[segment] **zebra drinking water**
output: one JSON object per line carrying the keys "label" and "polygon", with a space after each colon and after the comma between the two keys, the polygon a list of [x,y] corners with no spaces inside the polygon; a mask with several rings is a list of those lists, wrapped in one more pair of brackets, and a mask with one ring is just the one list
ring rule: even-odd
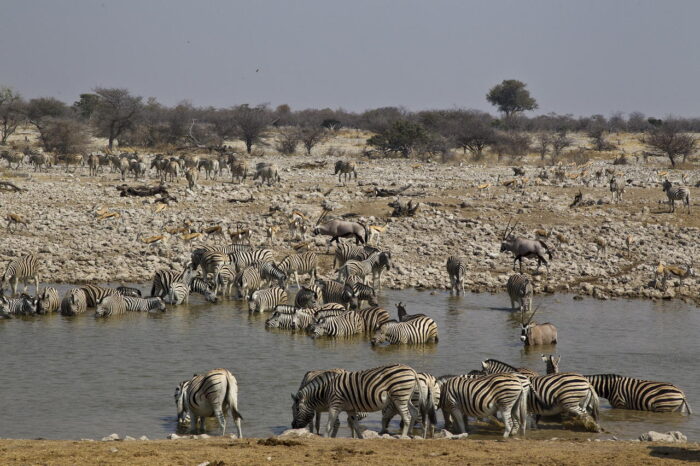
{"label": "zebra drinking water", "polygon": [[686,411],[688,415],[692,413],[686,397],[683,391],[670,383],[650,381],[621,376],[616,374],[584,375],[591,384],[599,396],[608,400],[614,409],[628,409],[645,411],[662,412]]}
{"label": "zebra drinking water", "polygon": [[280,287],[273,287],[253,292],[248,303],[249,312],[263,312],[274,309],[278,305],[287,303],[288,297],[286,290]]}
{"label": "zebra drinking water", "polygon": [[455,256],[450,256],[447,260],[446,267],[450,280],[451,287],[450,291],[459,294],[464,292],[464,280],[466,273],[466,265],[462,258]]}
{"label": "zebra drinking water", "polygon": [[314,338],[323,336],[336,337],[341,337],[364,333],[365,329],[365,321],[356,311],[347,311],[342,314],[335,317],[330,317],[318,319],[312,326],[312,334]]}

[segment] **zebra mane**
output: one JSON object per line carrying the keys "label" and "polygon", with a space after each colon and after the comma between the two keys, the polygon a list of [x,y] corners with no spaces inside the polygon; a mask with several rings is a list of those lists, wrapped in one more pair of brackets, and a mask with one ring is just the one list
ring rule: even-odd
{"label": "zebra mane", "polygon": [[508,368],[512,369],[513,372],[517,372],[517,368],[513,366],[498,360],[494,359],[489,359],[482,361],[482,367],[486,368],[486,365],[494,365],[492,364],[504,366]]}

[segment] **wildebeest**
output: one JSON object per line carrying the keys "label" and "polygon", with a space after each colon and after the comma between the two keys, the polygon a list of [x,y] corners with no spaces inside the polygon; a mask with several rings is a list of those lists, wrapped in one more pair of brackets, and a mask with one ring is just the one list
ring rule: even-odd
{"label": "wildebeest", "polygon": [[340,237],[350,237],[354,236],[357,244],[363,244],[367,242],[368,236],[368,230],[366,226],[357,222],[338,220],[332,220],[321,225],[316,226],[313,231],[313,235],[324,235],[332,237],[330,242],[336,241],[338,243]]}
{"label": "wildebeest", "polygon": [[551,261],[553,255],[545,242],[541,240],[532,240],[519,237],[515,237],[512,233],[517,223],[509,230],[510,224],[510,220],[503,236],[500,251],[502,252],[509,251],[513,253],[514,257],[513,268],[517,261],[520,261],[520,272],[522,272],[522,257],[537,257],[538,263],[538,270],[543,262],[548,269],[548,263],[544,256],[546,253]]}
{"label": "wildebeest", "polygon": [[532,321],[533,318],[538,309],[537,307],[530,316],[526,323],[524,313],[521,313],[521,340],[526,346],[547,345],[552,345],[557,343],[557,328],[551,323],[538,324]]}

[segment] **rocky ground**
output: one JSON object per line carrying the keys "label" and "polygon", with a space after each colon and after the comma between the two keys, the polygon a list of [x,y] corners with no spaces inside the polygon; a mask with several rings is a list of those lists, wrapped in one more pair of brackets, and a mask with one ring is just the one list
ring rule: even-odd
{"label": "rocky ground", "polygon": [[[281,260],[299,241],[291,241],[286,225],[292,210],[300,210],[313,226],[324,202],[334,207],[328,218],[352,214],[369,224],[387,226],[380,245],[392,252],[395,267],[383,277],[385,287],[449,288],[444,262],[449,255],[461,255],[468,264],[466,287],[475,292],[502,291],[513,266],[510,253],[499,253],[500,238],[509,219],[517,222],[516,233],[533,239],[535,228],[551,232],[546,242],[555,253],[547,274],[544,268],[535,274],[535,260],[525,260],[524,271],[534,273],[537,292],[566,292],[608,299],[613,297],[676,298],[699,302],[700,281],[693,276],[681,285],[674,279],[665,290],[658,289],[653,277],[659,262],[683,266],[700,257],[700,223],[697,200],[692,202],[693,214],[680,208],[669,214],[659,182],[667,176],[675,182],[685,176],[687,185],[694,186],[700,179],[700,169],[673,170],[664,175],[666,162],[631,159],[629,165],[613,165],[610,160],[594,160],[586,166],[564,165],[558,177],[555,168],[547,168],[547,180],[539,177],[542,170],[534,159],[525,164],[525,176],[513,176],[512,161],[475,163],[356,158],[359,178],[342,184],[332,174],[335,158],[324,156],[295,156],[263,155],[250,158],[251,167],[261,160],[278,164],[282,180],[279,185],[263,186],[249,178],[240,184],[232,183],[228,174],[215,181],[202,179],[198,188],[190,192],[184,177],[166,186],[178,201],[157,212],[155,198],[120,197],[116,187],[122,183],[118,174],[106,171],[92,178],[84,167],[71,174],[58,165],[46,173],[33,172],[33,168],[2,169],[4,179],[26,190],[21,192],[0,191],[1,212],[19,214],[30,221],[28,227],[1,231],[0,261],[30,252],[37,253],[43,263],[42,282],[149,282],[158,267],[182,267],[197,244],[220,242],[214,237],[190,243],[168,233],[165,241],[147,245],[142,240],[191,221],[194,229],[215,225],[236,229],[238,224],[254,229],[253,243],[265,244],[264,226],[278,225],[281,231],[270,246]],[[629,183],[621,203],[612,204],[606,176],[596,177],[596,172],[610,168]],[[393,218],[388,204],[398,199],[421,204],[415,217]],[[313,251],[326,253],[326,238],[308,236]],[[332,256],[322,256],[322,275],[333,277]],[[594,239],[603,237],[608,243],[607,256],[597,251]],[[578,191],[590,205],[568,208]],[[407,188],[398,196],[376,197],[377,190],[393,190]],[[119,212],[119,218],[98,219],[98,211]],[[155,186],[159,181],[152,171],[145,183]],[[691,188],[691,201],[698,198],[698,188]],[[312,167],[319,160],[328,162],[323,168]],[[144,184],[128,178],[128,185]]]}

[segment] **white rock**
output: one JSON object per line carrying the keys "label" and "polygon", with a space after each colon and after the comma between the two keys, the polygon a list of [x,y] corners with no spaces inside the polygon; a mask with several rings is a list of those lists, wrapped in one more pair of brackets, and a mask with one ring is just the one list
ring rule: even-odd
{"label": "white rock", "polygon": [[130,436],[126,435],[123,440],[126,441],[135,441],[136,439]]}
{"label": "white rock", "polygon": [[169,434],[166,438],[170,440],[175,440],[183,438],[186,438],[175,433],[171,433],[173,434]]}
{"label": "white rock", "polygon": [[316,437],[316,435],[312,433],[306,428],[300,428],[298,429],[290,429],[286,430],[277,437],[282,438],[291,438],[295,437],[304,438],[309,438]]}
{"label": "white rock", "polygon": [[371,439],[380,438],[380,436],[378,432],[371,430],[367,429],[367,430],[362,431],[362,435],[363,439]]}
{"label": "white rock", "polygon": [[679,431],[670,431],[665,433],[661,433],[654,431],[650,431],[639,436],[640,441],[660,442],[683,443],[687,442],[687,437]]}
{"label": "white rock", "polygon": [[115,433],[114,433],[110,435],[102,438],[102,441],[119,441],[120,439],[119,435]]}
{"label": "white rock", "polygon": [[147,436],[143,435],[140,438],[139,436],[139,440],[143,441],[147,441],[150,439]]}
{"label": "white rock", "polygon": [[467,433],[463,433],[461,434],[456,434],[449,438],[452,440],[456,440],[465,439],[467,438],[469,434]]}

